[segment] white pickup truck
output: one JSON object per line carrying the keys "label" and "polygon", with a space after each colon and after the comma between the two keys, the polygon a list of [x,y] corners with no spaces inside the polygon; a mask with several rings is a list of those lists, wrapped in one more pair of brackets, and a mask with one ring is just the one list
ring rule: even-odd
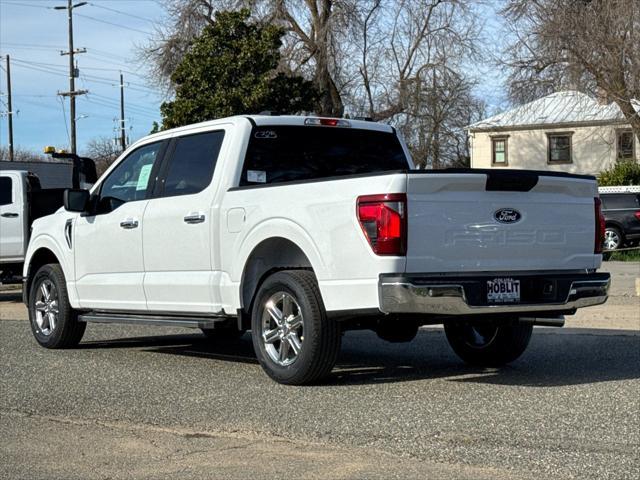
{"label": "white pickup truck", "polygon": [[35,219],[55,212],[63,203],[64,188],[58,188],[42,189],[37,175],[25,170],[0,170],[0,283],[18,283],[22,282],[23,263],[28,244],[31,224]]}
{"label": "white pickup truck", "polygon": [[[68,163],[46,162],[0,162],[0,284],[17,283],[22,282],[23,263],[30,236],[32,222],[38,218],[52,214],[63,205],[63,195],[66,188],[90,187],[96,180],[96,171],[94,162],[90,159],[81,157],[68,153],[51,151],[52,157],[72,160]],[[56,188],[43,188],[38,173],[45,174],[45,185],[52,182]]]}
{"label": "white pickup truck", "polygon": [[232,117],[169,130],[145,138],[130,146],[90,191],[70,190],[65,193],[65,208],[34,223],[24,274],[24,295],[36,341],[48,348],[64,348],[79,344],[87,322],[111,322],[198,327],[209,337],[230,340],[250,329],[257,358],[268,375],[282,384],[312,383],[329,374],[339,353],[342,331],[368,327],[388,341],[410,341],[420,325],[443,324],[453,351],[470,364],[498,366],[517,359],[528,345],[534,324],[563,326],[564,316],[579,308],[606,302],[610,276],[600,272],[603,223],[595,178],[550,172],[491,170],[414,171],[407,148],[391,126],[363,121],[309,117],[256,115]]}

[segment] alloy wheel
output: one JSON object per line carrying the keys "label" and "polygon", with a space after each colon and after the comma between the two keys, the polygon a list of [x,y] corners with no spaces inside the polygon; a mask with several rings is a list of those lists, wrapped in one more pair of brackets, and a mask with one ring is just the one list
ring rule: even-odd
{"label": "alloy wheel", "polygon": [[286,292],[276,292],[266,301],[263,307],[260,335],[264,344],[265,350],[272,361],[280,366],[289,366],[297,360],[303,348],[304,336],[304,323],[301,308],[293,296]]}
{"label": "alloy wheel", "polygon": [[58,292],[54,283],[45,278],[40,284],[36,295],[35,308],[35,318],[38,328],[43,335],[48,336],[52,334],[55,329],[58,322],[59,311],[58,296]]}
{"label": "alloy wheel", "polygon": [[617,249],[620,245],[621,240],[619,234],[615,230],[611,230],[607,229],[604,236],[604,246],[606,250],[613,250]]}

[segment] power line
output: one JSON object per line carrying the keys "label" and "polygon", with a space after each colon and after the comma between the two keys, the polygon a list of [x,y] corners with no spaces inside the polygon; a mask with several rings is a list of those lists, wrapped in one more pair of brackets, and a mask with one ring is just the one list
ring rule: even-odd
{"label": "power line", "polygon": [[29,7],[36,8],[51,9],[52,7],[45,6],[41,5],[29,4],[24,3],[4,0],[2,3],[8,5],[24,6]]}
{"label": "power line", "polygon": [[[117,110],[119,107],[116,105],[107,103],[100,99],[91,98],[87,97],[86,99],[89,103],[110,109]],[[154,115],[150,113],[139,111],[133,109],[128,106],[129,110],[135,115],[155,120],[159,118],[159,115]],[[112,118],[115,120],[115,117]]]}
{"label": "power line", "polygon": [[41,67],[19,63],[16,62],[16,66],[18,67],[30,69],[36,71],[64,77],[67,77],[68,75],[69,74],[57,71],[55,71]]}
{"label": "power line", "polygon": [[[67,77],[67,73],[60,69],[65,68],[55,64],[40,62],[27,61],[14,59],[16,66],[50,74]],[[88,74],[81,74],[86,80],[101,84],[112,86],[116,86],[116,80],[106,77]],[[158,92],[142,84],[135,82],[127,82],[130,86],[129,88],[134,91],[145,93],[158,94]],[[108,70],[119,71],[115,69],[110,69]],[[82,69],[90,69],[91,67],[84,68]]]}
{"label": "power line", "polygon": [[[143,112],[153,114],[157,114],[157,111],[149,107],[141,106],[134,103],[127,102],[128,108],[135,108],[140,110]],[[115,106],[117,102],[111,98],[103,95],[92,93],[91,96],[96,98],[105,102],[113,102]]]}
{"label": "power line", "polygon": [[104,20],[95,18],[90,16],[79,14],[76,16],[80,17],[101,23],[107,24],[113,26],[114,26],[128,30],[133,31],[147,35],[151,35],[151,32],[145,31],[131,27],[128,27],[117,23],[111,22]]}
{"label": "power line", "polygon": [[[58,64],[48,63],[44,62],[40,62],[13,57],[12,56],[12,61],[13,60],[22,64],[46,67],[51,67],[59,69],[65,69],[66,73],[66,67]],[[83,66],[82,69],[87,70],[110,71],[127,73],[138,77],[144,79],[144,76],[128,70],[124,69],[117,68],[95,67],[91,67]],[[134,82],[126,82],[138,86],[141,88],[148,88],[146,85]],[[102,77],[95,75],[90,76],[100,79],[107,80],[111,80],[106,77]],[[154,90],[149,88],[149,90],[154,91]]]}
{"label": "power line", "polygon": [[104,6],[91,2],[90,1],[90,5],[98,8],[116,13],[124,15],[129,17],[138,19],[151,23],[153,23],[153,21],[143,17],[135,15],[130,13]]}

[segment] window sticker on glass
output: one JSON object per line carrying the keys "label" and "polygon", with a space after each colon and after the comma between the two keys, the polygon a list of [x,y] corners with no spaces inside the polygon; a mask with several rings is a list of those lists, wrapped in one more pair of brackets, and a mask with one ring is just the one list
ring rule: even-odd
{"label": "window sticker on glass", "polygon": [[151,171],[153,164],[149,164],[147,165],[143,165],[141,168],[136,187],[136,190],[146,190],[148,184]]}
{"label": "window sticker on glass", "polygon": [[266,183],[266,171],[248,170],[247,173],[247,182],[262,183]]}

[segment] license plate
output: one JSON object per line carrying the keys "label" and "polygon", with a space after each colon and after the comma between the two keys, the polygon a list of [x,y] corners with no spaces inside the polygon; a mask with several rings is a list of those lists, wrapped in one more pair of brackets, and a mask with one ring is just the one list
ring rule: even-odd
{"label": "license plate", "polygon": [[487,301],[490,303],[518,303],[520,300],[520,280],[516,280],[512,278],[497,278],[487,281]]}

